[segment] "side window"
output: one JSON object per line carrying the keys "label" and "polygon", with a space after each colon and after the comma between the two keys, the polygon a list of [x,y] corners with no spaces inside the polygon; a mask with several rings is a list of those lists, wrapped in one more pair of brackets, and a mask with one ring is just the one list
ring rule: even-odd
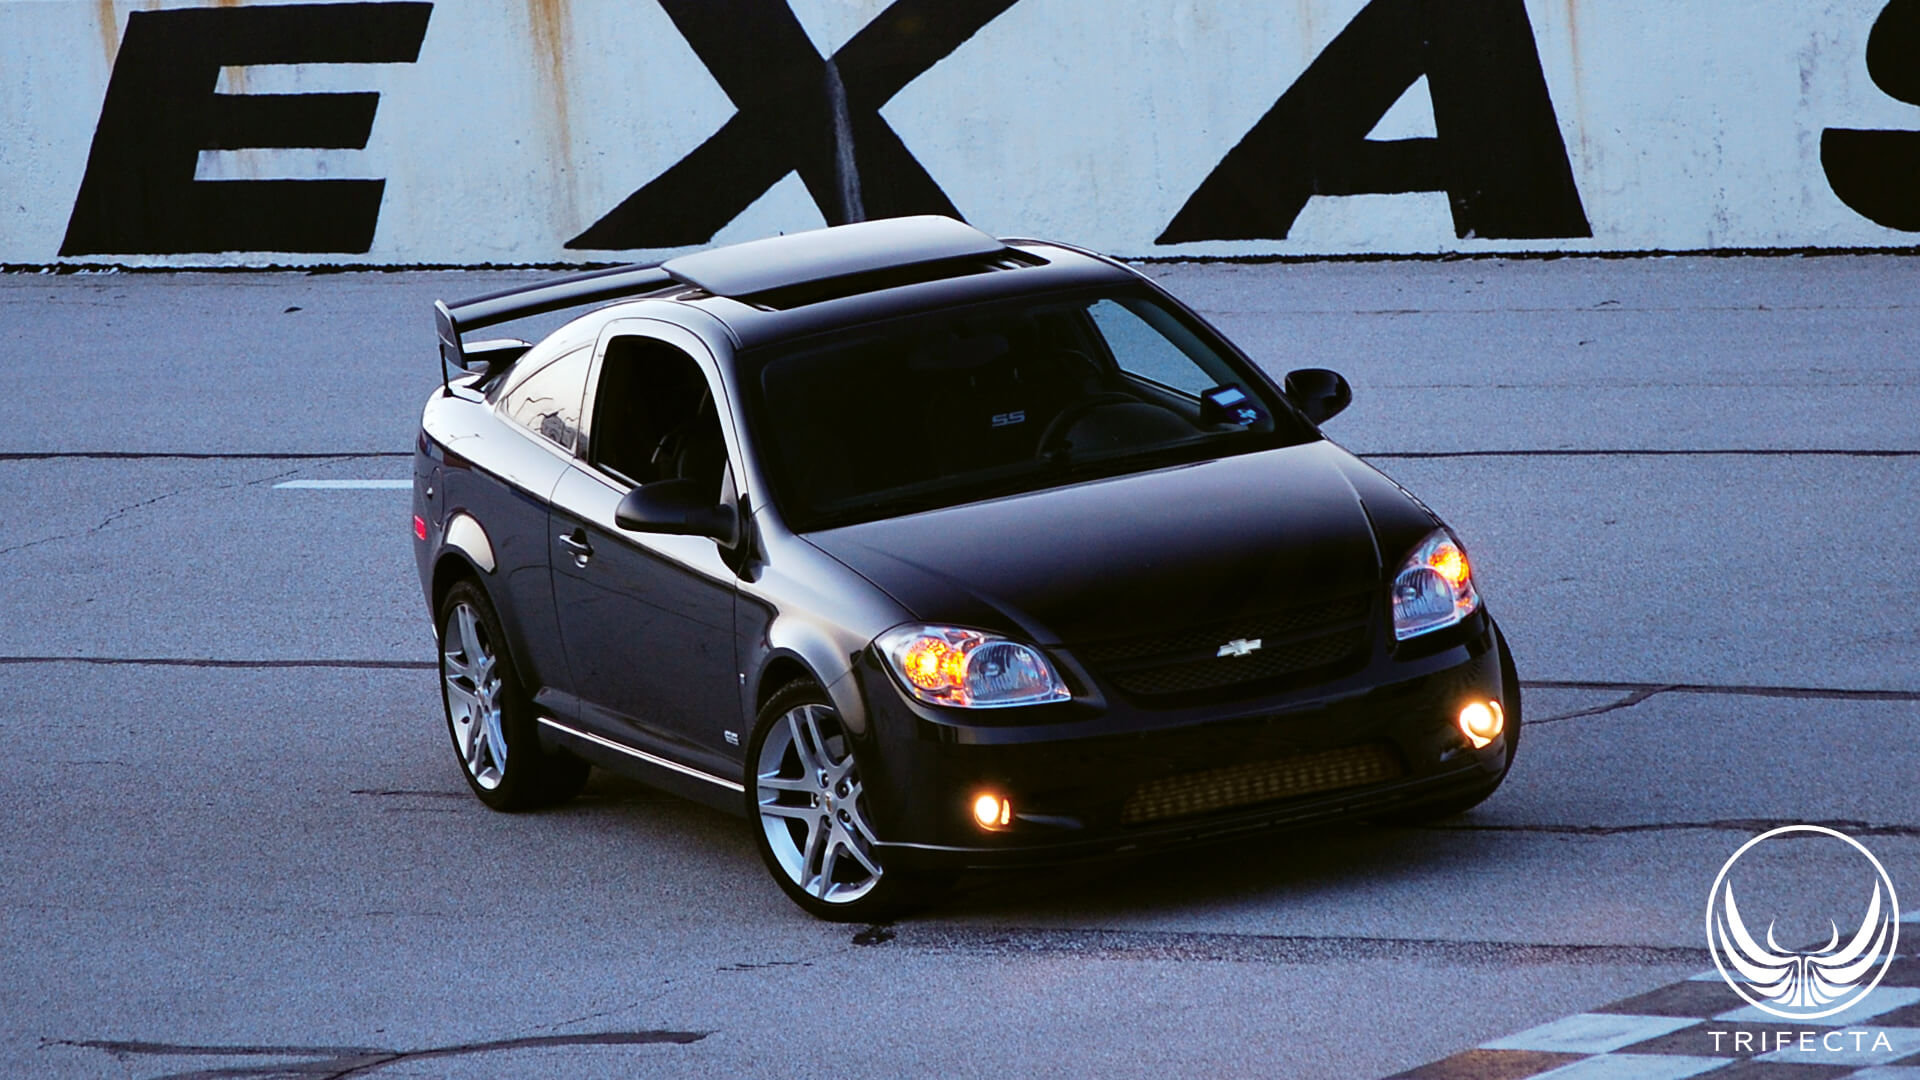
{"label": "side window", "polygon": [[563,356],[525,378],[506,394],[502,408],[505,415],[514,422],[533,431],[569,451],[573,450],[579,428],[587,374],[592,354],[591,348],[583,348]]}
{"label": "side window", "polygon": [[1093,304],[1088,310],[1121,370],[1195,396],[1223,381],[1218,374],[1206,372],[1175,342],[1188,338],[1186,331],[1156,307],[1147,308],[1170,325],[1159,329],[1121,303],[1108,299]]}
{"label": "side window", "polygon": [[663,342],[645,337],[620,337],[609,342],[596,395],[589,460],[603,470],[636,485],[671,479],[692,479],[711,491],[716,502],[728,460],[717,411],[705,374],[689,354]]}

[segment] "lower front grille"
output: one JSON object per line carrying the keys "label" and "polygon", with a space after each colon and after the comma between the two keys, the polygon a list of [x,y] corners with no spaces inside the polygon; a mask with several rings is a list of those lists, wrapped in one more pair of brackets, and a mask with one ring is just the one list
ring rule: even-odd
{"label": "lower front grille", "polygon": [[1381,744],[1368,744],[1280,759],[1183,774],[1152,781],[1136,789],[1124,805],[1121,820],[1125,825],[1187,816],[1395,780],[1405,775],[1402,763],[1391,747]]}

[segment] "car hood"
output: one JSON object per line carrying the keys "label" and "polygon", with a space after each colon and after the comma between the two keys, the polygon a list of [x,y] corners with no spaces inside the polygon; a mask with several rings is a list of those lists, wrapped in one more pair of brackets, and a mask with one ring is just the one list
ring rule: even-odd
{"label": "car hood", "polygon": [[1431,528],[1431,516],[1409,496],[1330,442],[1318,442],[1144,472],[813,533],[806,539],[886,591],[919,619],[1015,633],[1046,644],[1104,639],[1230,620],[1248,614],[1315,603],[1375,588],[1383,580],[1381,547],[1356,482],[1374,499],[1395,503],[1389,516],[1403,521],[1411,512]]}

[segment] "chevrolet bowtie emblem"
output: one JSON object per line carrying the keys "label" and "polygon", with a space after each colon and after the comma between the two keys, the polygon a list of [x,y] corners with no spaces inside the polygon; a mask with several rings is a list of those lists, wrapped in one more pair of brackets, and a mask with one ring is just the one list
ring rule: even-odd
{"label": "chevrolet bowtie emblem", "polygon": [[1262,639],[1237,639],[1219,647],[1216,656],[1221,658],[1228,657],[1244,657],[1262,648]]}

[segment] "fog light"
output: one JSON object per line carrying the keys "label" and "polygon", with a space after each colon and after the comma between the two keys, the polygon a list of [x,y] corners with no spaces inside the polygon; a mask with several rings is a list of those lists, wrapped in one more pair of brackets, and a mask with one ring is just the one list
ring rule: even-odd
{"label": "fog light", "polygon": [[1462,709],[1458,718],[1458,725],[1475,749],[1484,749],[1500,736],[1504,728],[1504,714],[1502,706],[1496,701],[1472,702]]}
{"label": "fog light", "polygon": [[1011,805],[1009,800],[992,793],[980,793],[973,802],[972,810],[976,823],[983,829],[996,830],[1007,826],[1011,819]]}

